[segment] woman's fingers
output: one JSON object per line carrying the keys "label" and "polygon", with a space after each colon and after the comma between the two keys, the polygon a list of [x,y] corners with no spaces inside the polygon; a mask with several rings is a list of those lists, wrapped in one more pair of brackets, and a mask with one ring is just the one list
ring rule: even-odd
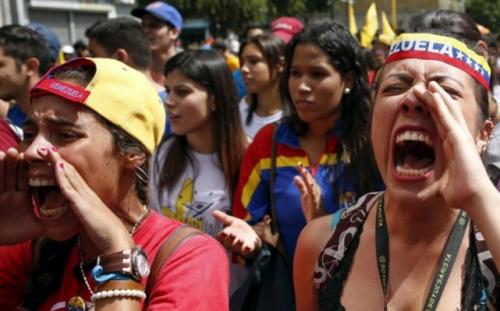
{"label": "woman's fingers", "polygon": [[60,190],[63,194],[70,202],[74,202],[75,198],[76,190],[70,181],[68,177],[68,169],[70,165],[64,161],[56,151],[52,150],[45,153],[39,153],[43,156],[49,161],[54,169],[55,176]]}
{"label": "woman's fingers", "polygon": [[434,81],[429,83],[429,90],[423,91],[419,90],[417,93],[421,99],[423,99],[430,112],[432,117],[435,122],[439,133],[442,138],[446,138],[446,136],[449,132],[458,131],[467,127],[463,114],[460,108],[446,91],[445,92],[439,84]]}
{"label": "woman's fingers", "polygon": [[232,235],[226,232],[221,232],[218,237],[219,242],[221,242],[225,248],[231,248],[232,245],[235,237]]}
{"label": "woman's fingers", "polygon": [[216,220],[217,220],[226,226],[230,226],[234,221],[235,217],[233,216],[228,215],[222,211],[216,210],[217,211],[213,211],[212,214]]}
{"label": "woman's fingers", "polygon": [[85,227],[91,226],[90,222],[92,217],[106,217],[113,214],[102,202],[100,199],[87,184],[71,164],[65,161],[55,149],[50,149],[43,155],[51,163],[54,168],[55,175],[61,192],[70,203],[70,207],[83,223]]}
{"label": "woman's fingers", "polygon": [[214,217],[227,225],[217,236],[217,238],[221,244],[225,247],[245,256],[252,253],[260,244],[260,239],[257,232],[247,223],[243,220],[226,214],[220,211],[213,212]]}
{"label": "woman's fingers", "polygon": [[254,252],[256,248],[260,247],[260,240],[255,232],[240,232],[232,234],[226,239],[224,244],[226,248],[229,248],[234,251],[244,256],[248,256]]}
{"label": "woman's fingers", "polygon": [[232,246],[231,244],[231,249],[240,253],[243,254],[243,241],[242,241],[239,239],[235,238],[233,241]]}
{"label": "woman's fingers", "polygon": [[4,171],[5,169],[4,191],[16,191],[17,178],[19,159],[19,153],[13,148],[9,148],[7,151],[5,161],[5,166]]}
{"label": "woman's fingers", "polygon": [[297,166],[297,170],[299,171],[300,175],[294,177],[294,182],[296,186],[301,194],[301,204],[302,210],[307,221],[309,221],[317,217],[321,214],[321,191],[318,185],[312,175],[304,168],[300,162],[299,162]]}
{"label": "woman's fingers", "polygon": [[6,176],[6,156],[5,152],[0,151],[0,193],[3,193],[5,190],[5,184],[7,179]]}
{"label": "woman's fingers", "polygon": [[26,162],[24,160],[24,155],[22,152],[19,157],[20,162],[18,166],[17,185],[16,183],[17,190],[23,192],[27,192],[29,189],[28,170],[28,166]]}
{"label": "woman's fingers", "polygon": [[462,112],[458,105],[457,105],[449,94],[437,83],[437,82],[433,81],[429,83],[429,87],[430,91],[434,93],[438,93],[442,98],[442,102],[448,109],[448,110],[458,124],[463,127],[467,127],[466,121]]}
{"label": "woman's fingers", "polygon": [[301,176],[295,176],[294,178],[294,182],[302,197],[303,196],[308,194],[308,192],[305,183]]}
{"label": "woman's fingers", "polygon": [[419,97],[425,104],[430,113],[432,118],[435,122],[438,132],[438,133],[443,140],[451,129],[450,122],[454,122],[453,118],[448,110],[444,105],[439,95],[437,95],[427,90],[423,91],[419,90],[416,93]]}
{"label": "woman's fingers", "polygon": [[52,149],[48,151],[48,157],[54,167],[57,173],[61,173],[61,177],[64,177],[67,184],[71,190],[80,191],[85,190],[87,185],[83,179],[79,174],[74,168],[74,167],[65,161],[56,150]]}
{"label": "woman's fingers", "polygon": [[315,181],[311,174],[306,170],[301,162],[298,162],[297,166],[297,170],[299,171],[302,182],[302,185],[306,188],[307,192],[307,193],[314,194],[314,191]]}

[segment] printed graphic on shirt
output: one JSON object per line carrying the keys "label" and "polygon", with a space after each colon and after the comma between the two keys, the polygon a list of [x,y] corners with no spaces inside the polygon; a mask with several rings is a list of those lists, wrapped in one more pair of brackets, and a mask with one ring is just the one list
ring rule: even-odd
{"label": "printed graphic on shirt", "polygon": [[[159,178],[158,173],[162,170],[155,168],[152,169],[151,196],[151,206],[169,218],[178,220],[193,227],[197,228],[214,237],[224,226],[212,216],[212,211],[219,210],[229,213],[231,204],[228,190],[225,179],[216,154],[204,154],[192,152],[193,161],[194,165],[188,164],[183,173],[170,189],[164,188],[158,191]],[[170,144],[165,144],[163,148],[157,152],[158,160],[154,160],[158,163],[164,163]]]}
{"label": "printed graphic on shirt", "polygon": [[[192,178],[186,178],[180,185],[177,196],[170,198],[170,204],[162,206],[162,213],[167,217],[178,220],[191,226],[199,229],[210,235],[214,236],[223,229],[223,225],[212,216],[212,212],[216,210],[221,210],[225,212],[230,212],[230,203],[225,189],[215,189],[211,188],[194,190],[195,183]],[[176,193],[175,189],[171,193]]]}

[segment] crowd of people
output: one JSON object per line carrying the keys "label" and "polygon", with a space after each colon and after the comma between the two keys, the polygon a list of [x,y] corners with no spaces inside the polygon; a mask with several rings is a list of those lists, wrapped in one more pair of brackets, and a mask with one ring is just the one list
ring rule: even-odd
{"label": "crowd of people", "polygon": [[303,22],[295,17],[280,17],[271,22],[268,30],[251,24],[244,32],[236,54],[225,41],[217,40],[207,48],[178,50],[177,44],[184,22],[177,8],[160,1],[130,11],[132,16],[100,20],[85,30],[88,41],[62,47],[54,33],[41,24],[0,26],[0,211],[0,310],[497,310],[500,299],[500,134],[497,102],[500,85],[500,40],[485,37],[467,14],[442,10],[417,15],[389,46],[375,39],[372,50],[363,49],[345,26],[326,20]]}

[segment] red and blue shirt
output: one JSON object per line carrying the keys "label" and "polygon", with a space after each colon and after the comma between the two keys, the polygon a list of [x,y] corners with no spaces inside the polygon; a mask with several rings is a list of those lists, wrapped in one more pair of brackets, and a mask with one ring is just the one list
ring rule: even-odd
{"label": "red and blue shirt", "polygon": [[[317,164],[312,164],[306,152],[300,145],[299,137],[285,120],[276,128],[276,165],[274,193],[277,223],[288,257],[292,259],[299,234],[306,224],[306,220],[301,207],[300,193],[294,183],[294,177],[298,175],[297,166],[298,162],[302,162],[303,166],[312,174],[322,191],[321,199],[326,213],[330,214],[351,205],[355,200],[355,181],[348,178],[346,170],[347,160],[337,158],[340,142],[337,129],[332,132],[328,139],[319,161]],[[270,124],[261,129],[246,152],[241,165],[239,182],[233,206],[233,215],[248,221],[252,224],[261,221],[265,214],[271,214],[270,207],[270,188],[271,154],[274,125]]]}

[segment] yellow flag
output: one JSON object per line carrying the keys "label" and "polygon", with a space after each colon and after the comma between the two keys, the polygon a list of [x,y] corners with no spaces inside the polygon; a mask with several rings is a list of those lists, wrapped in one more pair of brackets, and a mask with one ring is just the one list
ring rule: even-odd
{"label": "yellow flag", "polygon": [[378,19],[377,15],[376,4],[373,2],[370,6],[366,14],[365,23],[362,29],[361,34],[361,46],[368,48],[371,48],[371,43],[375,36],[378,29]]}
{"label": "yellow flag", "polygon": [[355,18],[354,10],[352,1],[349,1],[348,6],[348,23],[349,31],[354,37],[358,33],[358,29],[357,24]]}
{"label": "yellow flag", "polygon": [[382,18],[381,16],[382,22],[382,32],[379,36],[379,40],[385,44],[390,46],[393,40],[395,39],[396,35],[392,28],[384,11],[382,11]]}
{"label": "yellow flag", "polygon": [[59,50],[56,64],[61,64],[65,62],[64,56],[62,51],[60,50]]}

